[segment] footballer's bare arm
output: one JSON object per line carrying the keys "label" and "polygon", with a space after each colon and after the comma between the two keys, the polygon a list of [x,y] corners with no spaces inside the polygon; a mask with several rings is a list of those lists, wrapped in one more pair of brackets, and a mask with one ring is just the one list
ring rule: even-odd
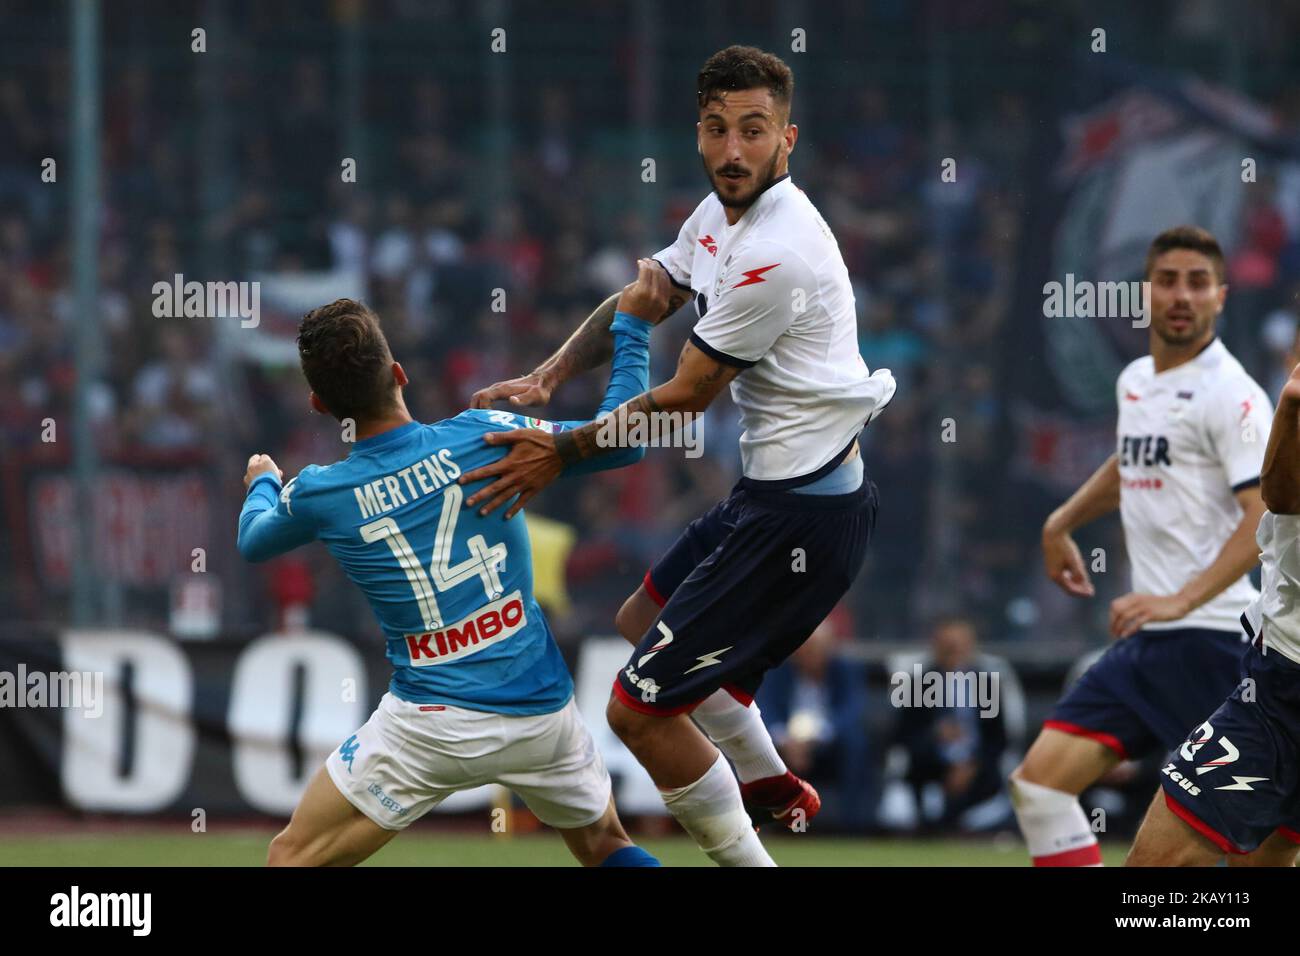
{"label": "footballer's bare arm", "polygon": [[625,403],[604,417],[574,430],[553,436],[557,454],[562,464],[566,465],[625,446],[619,442],[626,439],[638,418],[645,421],[650,415],[678,413],[696,414],[704,411],[742,369],[716,361],[688,341],[680,355],[676,373],[671,380]]}
{"label": "footballer's bare arm", "polygon": [[1041,537],[1046,574],[1070,595],[1090,598],[1095,592],[1080,551],[1072,536],[1074,530],[1119,508],[1120,480],[1118,457],[1112,454],[1074,494],[1051,514],[1044,524]]}
{"label": "footballer's bare arm", "polygon": [[[607,363],[613,354],[613,335],[610,328],[620,303],[636,283],[632,283],[603,301],[554,354],[529,374],[490,386],[474,393],[471,400],[471,408],[489,408],[494,401],[507,400],[514,406],[533,406],[546,404],[557,387],[570,379]],[[689,292],[669,285],[665,310],[656,323],[674,314],[687,300]]]}
{"label": "footballer's bare arm", "polygon": [[560,474],[565,465],[625,448],[632,433],[647,434],[644,427],[633,427],[639,418],[643,423],[648,415],[676,412],[701,413],[742,369],[718,362],[688,342],[683,349],[675,376],[671,380],[632,399],[601,418],[573,430],[554,434],[530,428],[486,435],[485,442],[512,445],[508,454],[498,461],[462,475],[459,482],[466,484],[488,478],[497,479],[466,499],[465,507],[478,507],[484,515],[518,496],[504,515],[512,518],[528,501]]}

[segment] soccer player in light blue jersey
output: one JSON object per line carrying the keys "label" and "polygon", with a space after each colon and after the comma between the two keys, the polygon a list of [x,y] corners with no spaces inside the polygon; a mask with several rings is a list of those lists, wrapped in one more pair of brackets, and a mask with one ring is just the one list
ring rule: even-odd
{"label": "soccer player in light blue jersey", "polygon": [[[450,419],[427,425],[412,420],[401,395],[407,376],[395,362],[373,311],[346,298],[308,313],[299,328],[298,347],[314,410],[355,423],[356,443],[347,458],[327,466],[309,466],[287,484],[269,456],[253,455],[244,479],[248,494],[240,516],[238,546],[243,557],[256,563],[320,539],[368,598],[385,635],[394,673],[389,689],[368,722],[333,752],[308,786],[288,826],[270,843],[270,865],[350,865],[362,861],[453,792],[494,782],[516,792],[539,819],[560,831],[574,856],[584,865],[653,866],[657,861],[627,838],[612,802],[610,777],[573,700],[573,683],[532,590],[531,548],[523,517],[484,516],[462,505],[468,492],[456,481],[463,473],[499,458],[503,450],[484,441],[487,433],[525,426],[557,433],[586,423],[537,420],[506,411],[468,410]],[[636,315],[662,316],[663,303],[648,291],[662,287],[657,265],[645,259],[637,282],[624,289],[611,330],[614,346],[610,381],[598,417],[644,390],[648,381],[648,337],[653,323]],[[637,447],[570,469],[570,474],[626,465],[645,453]]]}

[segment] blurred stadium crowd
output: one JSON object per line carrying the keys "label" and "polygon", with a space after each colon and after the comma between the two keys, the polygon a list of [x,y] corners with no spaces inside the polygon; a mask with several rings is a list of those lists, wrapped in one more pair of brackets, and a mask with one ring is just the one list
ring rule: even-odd
{"label": "blurred stadium crowd", "polygon": [[[376,632],[369,611],[319,545],[262,570],[243,567],[232,549],[244,461],[254,451],[270,452],[287,473],[345,455],[336,424],[308,414],[307,391],[295,366],[223,357],[212,319],[154,318],[152,285],[180,273],[203,280],[335,272],[357,273],[411,382],[406,403],[421,421],[456,414],[476,388],[532,369],[606,296],[634,277],[634,259],[665,246],[707,188],[693,149],[693,74],[741,7],[728,3],[701,15],[704,37],[682,37],[667,12],[640,21],[630,9],[594,2],[509,6],[509,65],[496,81],[482,51],[490,20],[458,3],[365,2],[358,140],[341,123],[341,40],[352,4],[252,3],[158,5],[150,17],[104,12],[100,365],[91,393],[94,434],[104,467],[142,471],[179,462],[202,471],[210,483],[209,569],[222,578],[222,635],[250,636],[289,616],[350,636]],[[920,640],[935,614],[962,611],[987,641],[1035,634],[1007,608],[1038,587],[1038,526],[1055,499],[1007,478],[1017,439],[1010,411],[1026,326],[1042,320],[1014,309],[1040,175],[1030,168],[1059,123],[1043,93],[1062,81],[1043,77],[1054,56],[1034,3],[939,4],[952,48],[947,103],[926,101],[932,58],[924,3],[801,4],[814,55],[792,58],[801,138],[790,168],[835,231],[856,286],[861,353],[869,366],[893,369],[899,396],[866,435],[866,461],[883,503],[867,566],[833,624],[836,640]],[[43,158],[58,158],[59,183],[70,175],[67,22],[21,0],[0,12],[0,457],[7,463],[0,592],[19,618],[59,622],[62,590],[21,584],[23,468],[67,466],[69,441],[42,442],[42,421],[70,422],[75,375],[67,191],[38,182]],[[551,589],[551,619],[562,644],[611,630],[615,609],[686,523],[724,495],[739,474],[736,412],[725,402],[707,415],[702,459],[653,450],[638,467],[552,488],[530,510],[559,524],[538,552],[563,564],[563,586]],[[1263,183],[1237,237],[1229,235],[1232,339],[1272,394],[1294,342],[1300,206],[1296,183]],[[1253,92],[1294,129],[1300,99],[1286,27],[1276,25],[1250,40]],[[906,728],[919,767],[943,779],[944,752],[988,746],[949,728],[925,744],[926,728]],[[1216,49],[1215,22],[1194,2],[1170,21],[1189,58]],[[562,390],[541,416],[578,419],[594,409],[605,381],[599,372]],[[995,70],[967,68],[959,36],[1009,35],[1018,53]],[[167,588],[129,593],[120,611],[124,622],[166,629]],[[690,327],[689,308],[655,333],[652,380],[667,375]],[[1140,35],[1169,5],[1115,12],[1111,35]],[[207,62],[190,50],[190,28],[217,7],[238,32],[210,23]],[[861,679],[849,679],[841,712],[861,729]],[[784,19],[764,17],[738,41],[787,36]],[[960,441],[940,444],[944,409],[960,409]],[[803,662],[825,693],[840,695],[823,659]],[[357,183],[341,182],[339,161],[360,141]],[[957,183],[939,182],[936,157],[962,156]],[[658,21],[651,67],[635,29]],[[644,155],[657,159],[657,182],[640,180]],[[506,290],[506,311],[492,311],[492,291]],[[585,37],[551,25],[585,22]],[[866,765],[857,755],[840,753],[840,766]]]}

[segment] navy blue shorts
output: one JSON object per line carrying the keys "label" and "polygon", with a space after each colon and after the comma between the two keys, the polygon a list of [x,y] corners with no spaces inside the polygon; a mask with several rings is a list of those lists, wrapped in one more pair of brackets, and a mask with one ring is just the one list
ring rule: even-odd
{"label": "navy blue shorts", "polygon": [[625,705],[640,712],[664,716],[686,712],[723,686],[742,702],[749,703],[767,671],[781,663],[808,638],[844,595],[861,568],[877,512],[876,486],[866,479],[860,489],[844,495],[814,495],[736,487],[730,496],[692,523],[645,577],[645,588],[663,609],[615,681],[614,692]]}
{"label": "navy blue shorts", "polygon": [[1262,652],[1253,645],[1243,659],[1246,679],[1170,755],[1162,770],[1161,783],[1168,808],[1227,853],[1249,853],[1276,831],[1293,842],[1300,843],[1300,666],[1276,651]]}
{"label": "navy blue shorts", "polygon": [[1231,694],[1241,677],[1241,659],[1247,647],[1240,632],[1190,628],[1162,630],[1143,629],[1125,640],[1116,641],[1067,692],[1043,726],[1091,738],[1113,749],[1124,759],[1137,758],[1156,751],[1167,751],[1179,745],[1190,731]]}

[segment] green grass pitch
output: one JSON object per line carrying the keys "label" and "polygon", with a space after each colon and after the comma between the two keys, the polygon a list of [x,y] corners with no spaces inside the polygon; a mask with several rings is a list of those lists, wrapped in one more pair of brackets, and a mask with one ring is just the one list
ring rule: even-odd
{"label": "green grass pitch", "polygon": [[[263,864],[271,832],[251,831],[222,832],[218,829],[206,833],[124,834],[51,834],[0,837],[0,866],[255,866]],[[860,839],[793,835],[765,839],[769,852],[780,866],[850,866],[997,867],[1029,865],[1027,855],[1019,841]],[[378,866],[577,866],[557,835],[542,833],[519,836],[488,836],[411,831],[398,836],[364,865]],[[712,864],[686,837],[665,837],[638,841],[667,866],[703,866]],[[1102,844],[1106,865],[1121,865],[1128,846],[1122,843]]]}

